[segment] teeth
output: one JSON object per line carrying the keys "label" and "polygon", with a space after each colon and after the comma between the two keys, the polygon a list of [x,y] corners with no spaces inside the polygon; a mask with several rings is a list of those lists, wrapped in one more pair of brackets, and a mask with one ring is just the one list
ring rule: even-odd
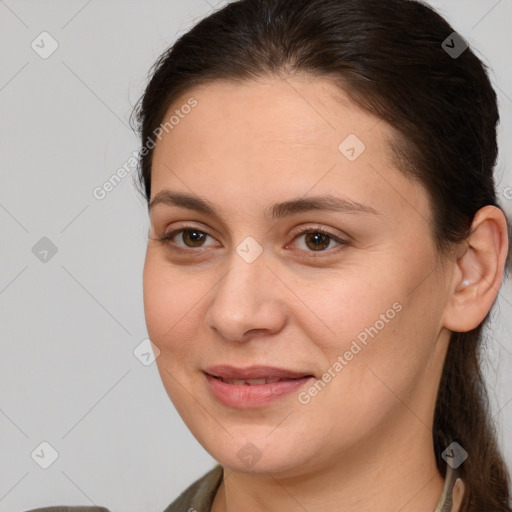
{"label": "teeth", "polygon": [[269,378],[249,379],[242,380],[236,379],[227,379],[223,378],[221,379],[223,382],[235,385],[260,385],[277,382],[281,379],[273,376]]}

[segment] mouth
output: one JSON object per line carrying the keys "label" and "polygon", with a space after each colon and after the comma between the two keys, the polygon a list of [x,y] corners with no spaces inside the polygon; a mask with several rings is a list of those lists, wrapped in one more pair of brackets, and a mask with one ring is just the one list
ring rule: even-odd
{"label": "mouth", "polygon": [[311,373],[272,367],[263,367],[237,368],[223,365],[208,368],[204,373],[213,397],[223,405],[236,408],[249,408],[262,407],[279,398],[298,390],[316,377]]}
{"label": "mouth", "polygon": [[228,383],[236,385],[258,385],[272,383],[286,380],[286,381],[306,378],[315,376],[307,371],[304,372],[269,366],[255,366],[243,368],[239,368],[227,365],[218,365],[207,368],[204,372],[212,377],[220,379]]}
{"label": "mouth", "polygon": [[212,376],[213,377],[222,381],[222,382],[234,385],[247,385],[251,386],[268,384],[278,382],[285,381],[298,380],[296,379],[290,379],[271,377],[266,378],[250,379],[229,379],[220,377]]}

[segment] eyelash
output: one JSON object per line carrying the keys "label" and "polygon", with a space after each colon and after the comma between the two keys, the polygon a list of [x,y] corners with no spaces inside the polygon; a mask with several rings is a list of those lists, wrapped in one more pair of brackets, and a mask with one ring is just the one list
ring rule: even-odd
{"label": "eyelash", "polygon": [[[331,233],[321,228],[309,228],[298,233],[294,236],[293,241],[307,234],[321,234],[329,238],[339,244],[336,248],[320,250],[319,251],[307,250],[302,250],[300,251],[311,253],[310,257],[321,257],[327,253],[330,255],[334,251],[340,250],[350,245],[349,241],[342,239]],[[200,246],[196,248],[191,247],[187,248],[174,245],[172,241],[178,234],[188,231],[194,231],[212,237],[208,233],[193,226],[182,226],[182,227],[171,231],[156,239],[159,242],[167,246],[174,251],[179,252],[187,252],[185,253],[197,252],[197,249],[203,249],[204,247]]]}

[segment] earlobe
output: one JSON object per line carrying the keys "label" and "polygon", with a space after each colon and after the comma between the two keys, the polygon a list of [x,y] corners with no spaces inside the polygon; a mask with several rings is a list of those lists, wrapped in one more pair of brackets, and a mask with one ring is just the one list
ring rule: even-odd
{"label": "earlobe", "polygon": [[506,218],[502,210],[492,205],[488,205],[479,210],[475,215],[472,225],[471,233],[466,241],[466,251],[457,259],[452,290],[448,301],[443,324],[447,329],[457,332],[467,332],[477,327],[486,316],[495,300],[501,286],[508,249],[508,232]]}

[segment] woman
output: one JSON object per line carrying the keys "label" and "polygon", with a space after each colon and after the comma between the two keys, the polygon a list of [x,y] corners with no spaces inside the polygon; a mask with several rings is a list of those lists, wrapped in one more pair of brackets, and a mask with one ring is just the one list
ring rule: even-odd
{"label": "woman", "polygon": [[498,116],[496,97],[482,63],[449,24],[426,5],[410,0],[238,0],[202,20],[160,57],[136,113],[142,139],[140,180],[149,206],[150,228],[144,273],[144,305],[149,336],[159,352],[157,366],[167,393],[191,432],[219,464],[187,489],[166,511],[296,511],[511,511],[509,475],[496,441],[478,360],[481,333],[502,282],[508,250],[507,221],[497,202],[493,181]]}

